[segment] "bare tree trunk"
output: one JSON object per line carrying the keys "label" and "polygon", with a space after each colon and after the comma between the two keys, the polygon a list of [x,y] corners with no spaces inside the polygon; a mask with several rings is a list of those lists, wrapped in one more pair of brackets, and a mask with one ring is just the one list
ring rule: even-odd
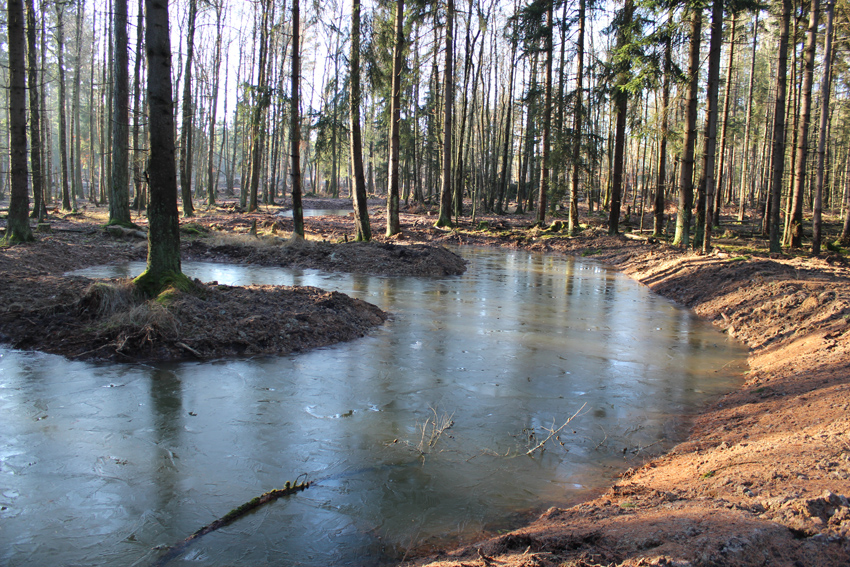
{"label": "bare tree trunk", "polygon": [[685,138],[683,144],[682,155],[680,159],[678,211],[676,229],[673,245],[685,248],[689,247],[691,218],[693,203],[693,186],[694,152],[697,137],[696,124],[697,111],[700,45],[702,24],[702,13],[700,7],[692,7],[688,74],[689,80],[687,101]]}
{"label": "bare tree trunk", "polygon": [[393,67],[390,124],[390,148],[389,163],[386,232],[387,237],[393,236],[401,231],[399,219],[399,176],[400,126],[401,78],[403,61],[404,35],[403,25],[404,21],[404,0],[396,0],[395,38],[393,56]]}
{"label": "bare tree trunk", "polygon": [[454,0],[447,0],[445,48],[444,89],[443,156],[443,164],[441,182],[440,205],[440,214],[435,226],[440,227],[451,227],[452,183],[452,141],[454,88],[453,53],[454,19],[455,13]]}
{"label": "bare tree trunk", "polygon": [[808,152],[808,132],[811,113],[813,72],[816,48],[817,29],[819,24],[820,0],[812,0],[805,50],[804,68],[801,97],[800,114],[797,137],[796,158],[794,177],[793,198],[791,213],[791,248],[798,248],[802,246],[803,226],[803,197],[806,175],[806,168]]}
{"label": "bare tree trunk", "polygon": [[[670,96],[670,76],[672,72],[672,30],[667,29],[665,33],[664,68],[664,74],[662,90],[661,126],[658,163],[658,173],[655,196],[653,234],[658,238],[664,233],[665,199],[667,188],[667,173],[666,169],[667,161],[667,140],[669,133]],[[669,14],[672,19],[672,9]]]}
{"label": "bare tree trunk", "polygon": [[738,14],[735,12],[731,23],[730,40],[728,62],[726,72],[726,80],[724,97],[723,118],[719,156],[719,164],[717,168],[717,182],[716,197],[713,206],[713,215],[712,213],[713,226],[720,226],[719,218],[721,209],[721,198],[724,186],[732,185],[729,183],[724,183],[727,177],[724,172],[726,163],[727,137],[729,118],[730,101],[732,92],[731,90],[733,75],[733,71]]}
{"label": "bare tree trunk", "polygon": [[129,135],[129,107],[128,46],[127,25],[128,13],[127,0],[115,0],[114,27],[114,48],[112,136],[112,162],[109,207],[109,224],[128,225],[132,223],[129,203],[128,157]]}
{"label": "bare tree trunk", "polygon": [[586,0],[579,0],[577,51],[576,68],[576,92],[573,122],[572,157],[571,164],[572,172],[570,194],[570,205],[568,223],[568,231],[570,235],[576,235],[580,230],[578,206],[580,173],[581,168],[580,157],[582,142],[582,131],[583,99],[584,47]]}
{"label": "bare tree trunk", "polygon": [[194,217],[194,208],[192,200],[192,165],[193,125],[194,121],[192,92],[193,86],[194,42],[197,8],[197,0],[189,0],[189,6],[186,41],[186,57],[183,81],[182,119],[180,151],[180,181],[183,217]]}
{"label": "bare tree trunk", "polygon": [[291,86],[291,123],[290,127],[292,170],[292,204],[294,227],[293,237],[303,239],[305,235],[301,194],[302,175],[301,171],[300,156],[301,133],[300,126],[300,89],[299,85],[300,75],[300,13],[299,0],[293,0],[292,7],[292,54],[291,59],[292,63]]}
{"label": "bare tree trunk", "polygon": [[713,224],[714,200],[716,188],[716,170],[715,163],[717,155],[717,126],[719,111],[719,83],[721,52],[723,29],[723,0],[714,0],[712,8],[712,14],[708,74],[708,91],[707,96],[708,102],[705,135],[705,150],[703,164],[704,187],[701,191],[705,194],[703,230],[704,234],[702,239],[697,238],[694,244],[695,248],[700,244],[704,255],[711,250],[711,237]]}
{"label": "bare tree trunk", "polygon": [[143,181],[143,152],[140,141],[141,95],[141,66],[143,51],[144,17],[144,0],[138,0],[136,58],[134,68],[133,122],[132,140],[133,146],[133,172],[134,194],[134,207],[138,212],[147,206],[142,194]]}
{"label": "bare tree trunk", "polygon": [[58,98],[59,124],[58,136],[62,182],[62,210],[73,210],[70,198],[68,172],[66,110],[66,87],[64,57],[64,5],[60,3],[54,4],[57,18],[57,26],[54,34],[57,46],[57,66],[59,78]]}
{"label": "bare tree trunk", "polygon": [[10,150],[10,168],[11,184],[9,210],[7,220],[6,243],[32,241],[33,237],[29,224],[28,172],[27,167],[26,102],[26,52],[24,8],[22,0],[7,0],[7,24],[9,67],[9,111],[8,115]]}
{"label": "bare tree trunk", "polygon": [[742,156],[741,174],[739,192],[739,200],[738,221],[743,223],[746,205],[747,193],[747,187],[749,186],[748,171],[748,166],[751,162],[750,158],[755,156],[755,146],[750,150],[752,122],[754,90],[755,80],[755,69],[758,32],[759,18],[759,12],[755,10],[753,25],[753,46],[751,56],[751,61],[747,103],[744,146]]}
{"label": "bare tree trunk", "polygon": [[27,27],[26,31],[28,59],[27,57],[27,66],[29,89],[30,121],[30,160],[32,171],[33,216],[37,217],[39,222],[43,221],[46,215],[46,209],[44,203],[42,169],[40,112],[39,103],[39,94],[43,87],[39,87],[36,44],[36,22],[34,0],[26,0],[26,19]]}
{"label": "bare tree trunk", "polygon": [[[511,163],[510,154],[513,147],[513,129],[512,118],[514,102],[513,97],[517,41],[516,34],[511,37],[511,53],[509,63],[509,79],[507,92],[504,96],[507,106],[506,115],[506,124],[504,130],[504,137],[502,151],[502,161],[500,183],[499,199],[497,208],[499,213],[507,212],[509,201],[508,197],[511,173]],[[503,212],[503,198],[505,201],[505,207]]]}
{"label": "bare tree trunk", "polygon": [[[541,172],[538,195],[537,223],[544,224],[545,220],[551,166],[550,161],[552,101],[552,93],[553,39],[554,30],[553,25],[553,0],[549,0],[547,8],[546,25],[547,29],[545,37],[546,46],[545,87],[543,117]],[[626,0],[628,4],[632,0]]]}
{"label": "bare tree trunk", "polygon": [[[625,157],[625,137],[628,94],[626,88],[629,78],[628,61],[621,61],[619,65],[618,75],[613,98],[615,107],[616,121],[614,156],[612,171],[612,193],[610,203],[608,235],[618,235]],[[618,35],[618,49],[622,50],[628,42],[627,31],[632,22],[634,9],[633,0],[625,0],[622,23]]]}
{"label": "bare tree trunk", "polygon": [[355,217],[356,241],[371,241],[371,234],[362,155],[362,139],[360,125],[360,106],[361,102],[360,81],[360,0],[352,0],[350,63],[350,123],[351,162],[354,180],[353,201]]}
{"label": "bare tree trunk", "polygon": [[213,65],[213,74],[212,95],[209,126],[210,128],[207,167],[207,207],[214,207],[216,200],[218,181],[218,174],[214,165],[214,150],[215,150],[217,106],[219,88],[222,41],[222,12],[224,8],[224,3],[220,0],[213,4],[216,12],[216,38]]}
{"label": "bare tree trunk", "polygon": [[147,80],[150,151],[148,171],[150,182],[150,198],[147,266],[145,272],[133,280],[136,287],[148,296],[154,296],[169,285],[179,285],[186,280],[181,271],[179,223],[177,204],[177,188],[174,135],[174,118],[171,76],[171,53],[168,18],[168,0],[145,0],[146,22],[145,30],[147,61]]}
{"label": "bare tree trunk", "polygon": [[812,255],[817,256],[820,252],[822,236],[822,211],[825,165],[826,145],[828,133],[829,107],[832,76],[832,44],[833,38],[834,0],[827,0],[825,10],[827,18],[826,34],[824,40],[824,73],[821,83],[821,101],[818,149],[817,175],[813,208],[813,232]]}
{"label": "bare tree trunk", "polygon": [[785,161],[785,111],[787,76],[787,57],[792,6],[791,0],[782,0],[782,12],[780,20],[780,31],[778,51],[778,62],[776,80],[776,96],[774,116],[772,154],[771,158],[772,164],[771,186],[770,197],[771,205],[769,226],[770,252],[775,253],[781,253],[780,201]]}
{"label": "bare tree trunk", "polygon": [[74,167],[72,185],[72,194],[75,199],[85,197],[82,182],[81,140],[82,136],[80,121],[80,97],[82,65],[82,27],[85,10],[85,1],[81,0],[77,6],[75,34],[76,47],[74,75],[74,88],[72,104],[74,144],[73,149],[74,156],[72,161]]}

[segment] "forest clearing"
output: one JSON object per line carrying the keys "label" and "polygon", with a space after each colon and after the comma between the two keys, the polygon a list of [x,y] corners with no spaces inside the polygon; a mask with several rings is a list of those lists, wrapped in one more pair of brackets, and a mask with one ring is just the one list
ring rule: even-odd
{"label": "forest clearing", "polygon": [[[421,542],[406,554],[423,557],[414,564],[458,565],[841,565],[847,563],[850,522],[850,452],[847,369],[850,358],[850,291],[846,288],[850,267],[841,253],[822,258],[769,256],[763,249],[764,242],[730,231],[712,256],[695,255],[644,237],[609,236],[590,226],[578,238],[534,227],[529,216],[488,217],[475,227],[462,225],[453,230],[433,228],[428,209],[415,214],[402,210],[402,236],[377,241],[394,241],[400,246],[459,244],[524,248],[550,254],[582,255],[616,267],[660,294],[688,307],[749,347],[749,369],[741,385],[696,416],[688,438],[668,453],[647,460],[642,456],[611,488],[571,508],[549,510],[529,526],[450,551],[440,543]],[[96,221],[102,212],[55,215],[50,219],[57,232],[39,235],[36,243],[2,249],[2,331],[7,338],[22,330],[22,321],[52,337],[64,336],[58,326],[76,324],[68,315],[45,330],[40,318],[85,289],[80,278],[61,277],[63,272],[88,265],[141,258],[145,252],[138,235],[111,235]],[[257,240],[291,230],[291,220],[281,220],[275,209],[250,215],[232,214],[222,205],[217,211],[184,220],[184,260],[196,255],[225,262],[245,262],[251,255],[201,243],[221,231]],[[354,301],[297,347],[303,349],[356,336],[384,320],[385,314]],[[332,242],[334,250],[358,250],[358,244],[345,242],[355,229],[351,216],[320,216],[307,219],[308,240]],[[321,269],[403,273],[404,257],[377,258],[357,251],[346,266],[321,264],[325,251],[301,262]],[[232,326],[231,316],[215,318],[216,310],[207,310],[210,335],[190,344],[205,344],[208,356],[232,356],[232,339],[218,330]],[[61,346],[45,337],[23,346],[55,352],[95,351],[98,344]],[[252,316],[286,317],[275,310],[287,309],[273,299],[253,297]],[[317,300],[308,294],[292,300],[296,313]],[[146,340],[182,341],[147,329]],[[315,201],[318,206],[345,209],[346,201]],[[199,354],[177,347],[164,352],[189,358]],[[448,262],[444,273],[456,273],[458,267]],[[263,325],[238,325],[249,332]],[[339,330],[353,324],[353,336]],[[262,343],[260,335],[247,340]]]}

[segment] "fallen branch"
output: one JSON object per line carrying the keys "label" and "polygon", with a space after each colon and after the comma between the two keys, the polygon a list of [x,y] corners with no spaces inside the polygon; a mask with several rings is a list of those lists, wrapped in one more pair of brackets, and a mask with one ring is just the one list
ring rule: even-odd
{"label": "fallen branch", "polygon": [[283,496],[288,496],[307,489],[313,484],[308,481],[300,483],[296,481],[293,485],[287,480],[283,489],[274,489],[259,496],[232,510],[228,514],[201,528],[191,535],[172,547],[155,563],[155,567],[163,567],[176,558],[183,554],[188,546],[196,540],[205,535],[228,525],[244,516],[251,511],[263,505],[278,499]]}
{"label": "fallen branch", "polygon": [[201,353],[182,342],[176,342],[175,344],[179,347],[184,349],[199,358],[203,358],[202,354]]}
{"label": "fallen branch", "polygon": [[567,425],[576,417],[577,417],[587,404],[585,402],[563,425],[556,429],[551,429],[548,437],[539,443],[533,448],[527,451],[525,455],[530,455],[545,445],[545,443],[555,436]]}

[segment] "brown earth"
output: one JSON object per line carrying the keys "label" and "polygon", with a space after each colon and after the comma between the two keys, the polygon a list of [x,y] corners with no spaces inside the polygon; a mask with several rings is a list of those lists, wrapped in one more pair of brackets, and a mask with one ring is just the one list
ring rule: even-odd
{"label": "brown earth", "polygon": [[[687,439],[667,453],[628,470],[606,491],[568,509],[551,509],[526,527],[448,551],[425,545],[411,551],[419,558],[407,564],[440,566],[747,565],[850,565],[850,323],[850,269],[839,254],[816,258],[759,254],[764,244],[751,236],[746,226],[735,228],[716,241],[720,251],[708,256],[688,254],[651,239],[611,237],[592,227],[575,239],[553,230],[529,229],[529,216],[479,218],[488,224],[464,222],[454,232],[433,229],[433,210],[409,210],[402,215],[403,236],[392,239],[399,243],[494,245],[587,256],[620,269],[657,292],[686,305],[750,347],[749,369],[740,388],[724,396],[698,416]],[[106,235],[90,224],[85,232],[55,232],[31,246],[18,246],[0,251],[0,329],[12,336],[26,325],[8,327],[8,320],[27,320],[33,334],[58,338],[64,325],[87,326],[79,294],[89,282],[60,276],[64,271],[80,267],[143,257],[143,244]],[[184,258],[279,263],[284,255],[294,265],[342,271],[366,264],[368,273],[393,273],[411,260],[393,248],[316,244],[277,253],[242,241],[253,237],[186,237]],[[303,312],[319,337],[325,316],[356,322],[352,334],[362,333],[386,316],[373,308],[315,290],[301,292],[299,305],[312,304],[317,311]],[[249,232],[255,219],[260,239],[279,243],[262,231],[285,234],[291,224],[269,212],[247,216],[223,209],[193,221],[218,233]],[[352,238],[352,219],[344,217],[317,217],[305,221],[314,239],[336,242]],[[256,291],[272,302],[275,290],[205,287],[208,297],[231,296],[234,311]],[[242,343],[231,337],[214,337],[207,347],[210,357],[244,353],[256,336]],[[376,233],[383,229],[382,210],[377,204],[370,211]],[[79,223],[70,218],[55,221],[53,227],[73,229]],[[168,354],[186,356],[186,350],[172,341]],[[227,328],[247,329],[264,325],[234,324],[228,316]],[[212,318],[204,325],[217,328],[223,320],[203,309]],[[46,349],[56,339],[43,339],[36,347]],[[352,258],[337,264],[341,249]],[[127,340],[144,343],[146,338],[137,334]],[[202,228],[183,225],[190,232],[204,232]],[[192,349],[201,344],[180,341]]]}

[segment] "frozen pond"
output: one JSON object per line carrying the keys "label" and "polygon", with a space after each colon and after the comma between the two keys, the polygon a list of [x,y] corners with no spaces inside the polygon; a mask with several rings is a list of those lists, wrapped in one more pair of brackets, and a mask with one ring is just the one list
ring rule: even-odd
{"label": "frozen pond", "polygon": [[[406,549],[432,539],[466,538],[480,530],[507,527],[514,513],[574,501],[588,490],[606,484],[638,452],[659,450],[677,437],[683,416],[737,384],[745,350],[694,316],[620,274],[588,261],[499,250],[461,249],[470,264],[466,275],[441,279],[387,278],[219,264],[185,263],[184,272],[206,281],[318,286],[355,295],[393,313],[392,320],[362,340],[286,357],[152,365],[92,364],[0,347],[0,565],[152,565],[164,553],[156,547],[173,545],[244,502],[303,474],[317,483],[308,490],[274,502],[223,529],[204,536],[167,565],[242,566],[285,565],[377,565],[399,559]],[[524,455],[545,427],[559,426],[584,405],[582,412],[542,454]],[[143,269],[142,263],[77,272],[100,277],[134,276]],[[454,421],[432,447],[427,444],[435,415]]]}

